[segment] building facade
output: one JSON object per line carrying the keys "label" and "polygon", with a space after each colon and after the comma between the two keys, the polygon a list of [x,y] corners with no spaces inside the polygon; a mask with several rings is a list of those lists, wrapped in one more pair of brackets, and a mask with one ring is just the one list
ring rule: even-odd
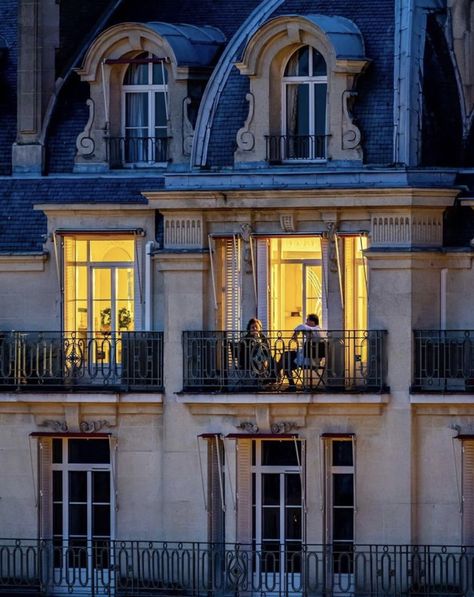
{"label": "building facade", "polygon": [[469,594],[474,590],[472,546],[474,542],[474,251],[474,13],[469,0],[265,0],[170,2],[0,0],[0,490],[0,593],[153,595],[158,594]]}

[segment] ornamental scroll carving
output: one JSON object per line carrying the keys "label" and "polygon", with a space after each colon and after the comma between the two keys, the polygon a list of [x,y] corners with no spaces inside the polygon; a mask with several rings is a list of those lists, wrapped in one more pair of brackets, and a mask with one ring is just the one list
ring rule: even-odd
{"label": "ornamental scroll carving", "polygon": [[271,431],[273,434],[288,433],[299,428],[296,422],[286,421],[282,421],[280,422],[276,422],[271,425]]}
{"label": "ornamental scroll carving", "polygon": [[342,149],[355,149],[360,146],[361,137],[361,133],[358,127],[353,122],[353,118],[351,110],[354,99],[357,95],[357,92],[349,90],[344,90],[342,97],[343,116],[342,123]]}
{"label": "ornamental scroll carving", "polygon": [[89,117],[83,132],[79,134],[76,140],[76,146],[78,154],[83,157],[91,157],[95,149],[95,143],[90,134],[95,114],[95,106],[93,100],[89,98],[86,102],[86,104],[89,108]]}
{"label": "ornamental scroll carving", "polygon": [[258,433],[259,429],[259,427],[254,423],[248,421],[244,421],[237,425],[236,428],[249,433]]}
{"label": "ornamental scroll carving", "polygon": [[190,120],[189,115],[189,106],[191,105],[192,101],[190,97],[186,97],[183,101],[182,108],[182,112],[183,116],[182,121],[182,146],[183,154],[187,156],[191,155],[194,133],[194,128]]}
{"label": "ornamental scroll carving", "polygon": [[254,135],[250,130],[250,125],[253,119],[254,113],[254,103],[255,105],[254,95],[251,93],[246,93],[246,99],[249,104],[248,114],[243,127],[238,130],[236,139],[238,148],[244,151],[249,151],[253,150],[255,143],[255,139]]}

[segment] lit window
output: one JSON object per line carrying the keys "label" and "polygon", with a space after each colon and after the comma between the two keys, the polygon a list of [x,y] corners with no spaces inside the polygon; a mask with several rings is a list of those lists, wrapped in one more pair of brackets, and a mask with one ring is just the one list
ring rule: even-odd
{"label": "lit window", "polygon": [[167,161],[168,115],[168,83],[167,72],[163,62],[158,60],[152,54],[141,54],[126,70],[123,82],[123,135],[124,139],[123,154],[123,162],[131,164],[146,164],[163,163]]}
{"label": "lit window", "polygon": [[305,46],[293,53],[286,66],[283,79],[283,121],[282,126],[284,147],[282,153],[282,159],[302,159],[317,160],[326,158],[326,126],[327,82],[327,68],[323,56],[316,50],[309,46]]}

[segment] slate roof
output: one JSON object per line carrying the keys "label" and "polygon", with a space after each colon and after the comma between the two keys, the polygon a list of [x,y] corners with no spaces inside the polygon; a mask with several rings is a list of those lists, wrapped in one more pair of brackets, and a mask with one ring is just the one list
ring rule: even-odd
{"label": "slate roof", "polygon": [[2,43],[6,43],[8,49],[5,57],[0,62],[0,175],[10,174],[11,169],[11,147],[16,135],[16,78],[17,56],[17,39],[16,35],[18,0],[0,0],[0,35],[2,39]]}
{"label": "slate roof", "polygon": [[151,177],[107,177],[47,177],[27,179],[0,178],[0,253],[25,252],[34,252],[42,250],[43,235],[47,233],[46,218],[43,212],[33,210],[35,204],[73,203],[116,204],[147,204],[147,200],[141,195],[141,191],[150,190],[157,190],[163,187],[163,179]]}

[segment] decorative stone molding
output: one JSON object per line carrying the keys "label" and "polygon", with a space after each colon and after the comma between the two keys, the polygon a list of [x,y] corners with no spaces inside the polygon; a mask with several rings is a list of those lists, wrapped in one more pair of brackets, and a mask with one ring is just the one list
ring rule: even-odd
{"label": "decorative stone molding", "polygon": [[39,423],[38,424],[39,427],[43,427],[50,428],[54,431],[64,433],[68,431],[68,426],[65,420],[56,420],[46,419]]}
{"label": "decorative stone molding", "polygon": [[194,129],[190,120],[188,111],[191,104],[191,98],[187,97],[183,99],[182,110],[182,140],[183,145],[182,150],[184,155],[188,156],[191,155],[194,133]]}
{"label": "decorative stone molding", "polygon": [[276,434],[284,433],[288,433],[296,429],[299,427],[296,422],[286,421],[282,421],[273,423],[272,422],[271,429],[271,433]]}
{"label": "decorative stone molding", "polygon": [[95,149],[95,143],[91,136],[91,130],[95,115],[95,105],[93,100],[89,98],[86,100],[86,104],[89,108],[89,117],[83,132],[78,135],[76,142],[77,154],[83,157],[91,157]]}
{"label": "decorative stone molding", "polygon": [[442,216],[442,212],[417,212],[419,213],[397,214],[381,214],[373,215],[371,221],[371,245],[374,247],[380,247],[385,246],[390,247],[397,246],[401,247],[408,246],[422,246],[433,247],[442,245],[443,227]]}
{"label": "decorative stone molding", "polygon": [[251,93],[246,93],[246,99],[249,104],[248,114],[243,127],[238,130],[236,139],[238,148],[243,151],[249,151],[253,150],[255,143],[255,138],[253,133],[249,130],[253,119],[255,102],[254,95]]}
{"label": "decorative stone molding", "polygon": [[104,428],[108,428],[112,426],[109,421],[105,420],[87,421],[84,420],[80,422],[79,428],[81,432],[86,433],[91,433],[100,431]]}
{"label": "decorative stone molding", "polygon": [[295,232],[296,228],[295,223],[295,219],[293,214],[281,214],[280,217],[280,226],[283,232]]}
{"label": "decorative stone molding", "polygon": [[354,98],[358,96],[357,92],[351,90],[347,90],[343,92],[342,100],[343,109],[342,128],[342,150],[357,149],[360,145],[361,137],[361,133],[358,127],[353,123],[353,119],[351,109]]}
{"label": "decorative stone molding", "polygon": [[201,216],[170,216],[166,215],[164,219],[164,248],[201,248],[203,244],[203,221]]}
{"label": "decorative stone molding", "polygon": [[259,427],[254,423],[248,421],[244,421],[237,425],[236,428],[249,433],[258,433],[259,429]]}

